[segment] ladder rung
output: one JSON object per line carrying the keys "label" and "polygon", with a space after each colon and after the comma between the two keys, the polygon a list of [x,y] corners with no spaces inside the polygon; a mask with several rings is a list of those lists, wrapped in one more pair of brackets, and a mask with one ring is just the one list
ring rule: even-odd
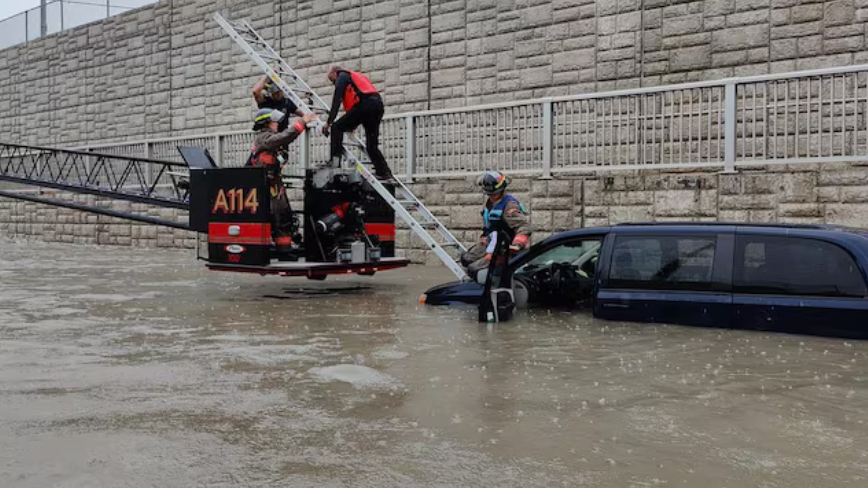
{"label": "ladder rung", "polygon": [[300,80],[298,76],[291,73],[288,73],[284,71],[278,67],[278,68],[274,70],[282,77],[288,78],[294,81]]}
{"label": "ladder rung", "polygon": [[311,92],[298,87],[292,85],[292,79],[288,80],[283,76],[279,72],[278,75],[290,88],[294,93],[300,97],[298,98],[303,98],[302,94],[303,95],[311,95]]}
{"label": "ladder rung", "polygon": [[257,38],[253,38],[245,37],[243,34],[239,33],[239,37],[244,41],[249,44],[261,45],[262,46],[267,46],[267,43]]}

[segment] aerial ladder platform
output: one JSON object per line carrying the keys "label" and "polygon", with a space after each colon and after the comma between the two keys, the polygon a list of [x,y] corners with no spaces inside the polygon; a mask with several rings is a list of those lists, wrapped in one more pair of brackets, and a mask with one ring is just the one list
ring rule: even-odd
{"label": "aerial ladder platform", "polygon": [[[114,154],[5,143],[0,143],[0,180],[18,185],[34,186],[64,192],[89,195],[144,204],[154,207],[189,210],[189,183],[183,176],[189,168],[186,164]],[[116,211],[100,206],[90,206],[58,198],[41,196],[37,193],[5,189],[0,191],[0,197],[45,204],[178,229],[190,230],[190,224],[129,212]]]}
{"label": "aerial ladder platform", "polygon": [[[450,270],[459,279],[468,279],[468,275],[457,259],[466,249],[417,197],[402,183],[395,178],[394,194],[375,177],[370,170],[371,160],[365,149],[364,143],[353,133],[346,133],[344,144],[345,155],[349,167],[358,171],[366,182],[379,194],[409,228]],[[216,12],[213,17],[243,51],[282,91],[303,113],[328,114],[330,108],[269,44],[257,32],[247,21],[231,21]],[[318,120],[315,127],[321,130],[323,122]]]}
{"label": "aerial ladder platform", "polygon": [[[290,256],[277,252],[272,244],[271,226],[272,216],[269,200],[257,197],[268,194],[265,167],[219,168],[206,149],[198,147],[177,147],[185,163],[105,153],[6,143],[0,143],[0,183],[9,183],[16,188],[0,188],[1,197],[65,208],[132,221],[197,232],[197,242],[203,233],[207,236],[207,255],[202,255],[197,244],[197,258],[206,260],[211,270],[315,279],[325,279],[328,275],[353,274],[372,276],[377,272],[402,268],[410,264],[408,259],[394,257],[392,248],[369,260],[352,257],[328,260],[307,259],[296,254]],[[186,222],[148,215],[146,208],[180,209],[186,212]],[[107,208],[107,200],[126,201],[145,205],[127,212]],[[99,198],[95,203],[67,198],[69,194],[93,195]],[[50,191],[21,190],[19,186],[43,188]],[[311,239],[319,242],[319,235]],[[302,248],[298,251],[316,251]]]}

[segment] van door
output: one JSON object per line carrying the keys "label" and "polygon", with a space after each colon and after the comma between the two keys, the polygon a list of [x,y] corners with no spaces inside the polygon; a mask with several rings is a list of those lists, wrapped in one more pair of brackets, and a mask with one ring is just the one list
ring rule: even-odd
{"label": "van door", "polygon": [[631,231],[609,235],[613,242],[607,242],[603,257],[607,269],[601,269],[602,278],[599,284],[594,310],[595,315],[603,319],[723,327],[730,326],[732,297],[730,289],[733,236],[729,227],[698,230],[694,232],[684,229],[669,234],[645,228],[645,233]]}
{"label": "van door", "polygon": [[733,286],[734,327],[804,334],[830,335],[868,339],[868,289],[862,272],[853,256],[845,248],[821,238],[803,237],[769,233],[759,234],[749,229],[740,229],[735,242]]}
{"label": "van door", "polygon": [[578,234],[535,248],[521,262],[513,263],[516,282],[525,288],[526,301],[546,306],[563,306],[570,307],[587,303],[593,296],[599,253],[605,234],[587,232]]}

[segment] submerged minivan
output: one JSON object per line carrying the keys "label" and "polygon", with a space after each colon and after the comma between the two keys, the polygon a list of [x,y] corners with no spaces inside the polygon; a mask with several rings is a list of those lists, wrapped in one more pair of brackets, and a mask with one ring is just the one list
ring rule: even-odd
{"label": "submerged minivan", "polygon": [[[582,229],[556,234],[511,259],[506,270],[513,275],[515,302],[518,307],[538,305],[591,308],[595,317],[614,320],[748,329],[868,339],[868,231],[823,225],[692,223],[653,223]],[[429,305],[479,304],[484,286],[475,282],[456,282],[431,288],[420,300]]]}

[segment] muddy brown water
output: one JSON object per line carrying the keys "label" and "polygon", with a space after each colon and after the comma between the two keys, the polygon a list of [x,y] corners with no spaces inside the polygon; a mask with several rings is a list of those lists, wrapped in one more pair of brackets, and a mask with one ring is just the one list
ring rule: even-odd
{"label": "muddy brown water", "polygon": [[505,487],[653,487],[801,487],[868,486],[868,342],[749,332],[605,322],[580,314],[539,310],[521,313],[515,322],[492,327],[476,324],[474,309],[427,308],[416,304],[419,293],[450,276],[440,267],[415,267],[370,278],[340,278],[320,282],[207,272],[188,252],[86,247],[0,241],[0,486],[7,487]]}

